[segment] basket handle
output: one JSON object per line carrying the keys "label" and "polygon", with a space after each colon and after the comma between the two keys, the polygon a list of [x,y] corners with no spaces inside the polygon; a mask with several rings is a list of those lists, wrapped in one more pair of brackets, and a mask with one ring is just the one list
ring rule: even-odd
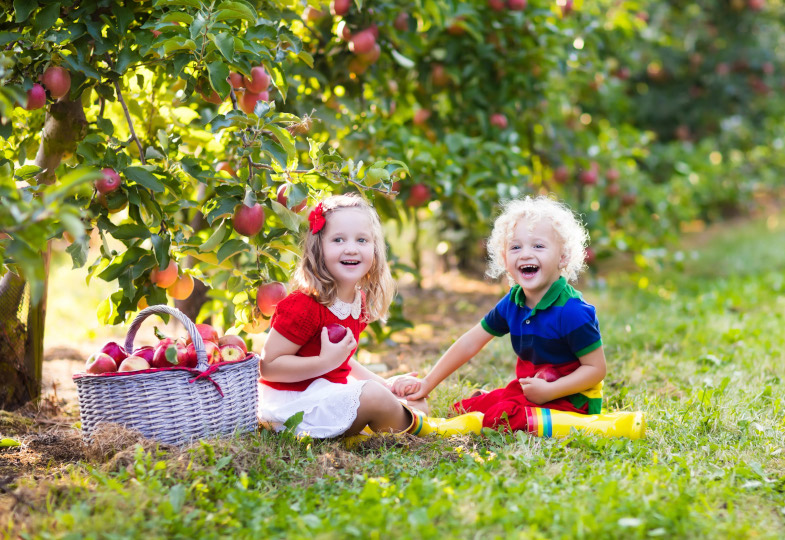
{"label": "basket handle", "polygon": [[133,350],[133,343],[137,332],[143,321],[149,316],[153,314],[166,314],[174,316],[186,329],[193,342],[197,357],[197,369],[204,372],[208,367],[207,357],[203,340],[194,323],[183,313],[178,309],[165,305],[153,305],[141,310],[132,322],[128,331],[125,343],[125,350],[129,352]]}

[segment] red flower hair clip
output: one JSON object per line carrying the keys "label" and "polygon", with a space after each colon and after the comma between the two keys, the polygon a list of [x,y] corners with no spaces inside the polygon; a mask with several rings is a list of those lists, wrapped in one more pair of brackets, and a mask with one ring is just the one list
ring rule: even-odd
{"label": "red flower hair clip", "polygon": [[309,227],[312,234],[316,234],[323,229],[326,223],[323,208],[320,202],[310,213],[308,217],[309,221]]}

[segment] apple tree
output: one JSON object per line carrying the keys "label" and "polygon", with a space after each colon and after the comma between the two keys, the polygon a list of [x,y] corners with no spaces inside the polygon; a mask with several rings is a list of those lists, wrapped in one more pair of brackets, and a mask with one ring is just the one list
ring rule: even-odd
{"label": "apple tree", "polygon": [[[391,175],[406,169],[400,161],[378,161],[367,168],[342,157],[323,133],[309,133],[314,117],[292,114],[304,85],[291,75],[297,65],[312,65],[314,60],[289,22],[294,19],[292,2],[185,0],[123,1],[6,1],[0,20],[0,115],[0,250],[3,278],[0,302],[21,303],[20,288],[28,284],[32,309],[39,314],[41,328],[29,328],[39,341],[39,352],[23,362],[0,355],[0,403],[7,407],[24,403],[40,391],[42,325],[45,309],[48,256],[52,239],[65,237],[74,267],[86,267],[87,279],[104,279],[118,287],[98,308],[98,319],[107,324],[122,324],[142,306],[189,298],[198,285],[205,293],[200,317],[212,315],[224,326],[257,333],[268,324],[256,303],[257,290],[267,282],[286,281],[298,251],[298,237],[305,204],[336,189],[389,192]],[[22,348],[7,331],[4,348],[17,351]],[[15,305],[0,316],[9,320],[19,312]],[[91,241],[97,244],[97,253],[90,252]]]}

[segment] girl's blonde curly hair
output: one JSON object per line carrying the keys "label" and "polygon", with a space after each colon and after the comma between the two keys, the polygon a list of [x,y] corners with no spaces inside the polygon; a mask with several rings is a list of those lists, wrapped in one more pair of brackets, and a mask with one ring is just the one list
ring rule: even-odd
{"label": "girl's blonde curly hair", "polygon": [[[347,208],[357,209],[366,213],[370,220],[374,249],[374,259],[371,268],[358,285],[365,291],[366,300],[367,322],[378,320],[384,322],[395,293],[395,284],[387,263],[386,246],[380,219],[373,207],[361,197],[354,195],[336,195],[325,198],[321,203],[323,215],[328,222],[332,214]],[[333,304],[337,296],[337,285],[334,278],[326,268],[322,246],[322,229],[315,234],[309,229],[302,242],[302,256],[295,270],[292,280],[293,286],[309,295],[323,305],[328,306]]]}
{"label": "girl's blonde curly hair", "polygon": [[[487,247],[489,258],[489,265],[486,275],[497,278],[507,273],[505,265],[505,256],[507,244],[511,240],[515,226],[523,219],[532,226],[541,219],[549,220],[562,244],[562,254],[566,261],[566,266],[561,269],[561,274],[569,281],[576,280],[585,267],[586,247],[589,241],[589,235],[582,223],[569,207],[564,204],[545,196],[533,198],[528,196],[522,199],[515,199],[503,203],[501,215],[496,219]],[[511,285],[515,281],[508,275]]]}

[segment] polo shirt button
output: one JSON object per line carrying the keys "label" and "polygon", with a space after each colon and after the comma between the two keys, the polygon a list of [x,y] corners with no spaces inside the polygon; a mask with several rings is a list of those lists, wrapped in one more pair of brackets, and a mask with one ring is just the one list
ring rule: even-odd
{"label": "polo shirt button", "polygon": [[531,320],[529,319],[527,319],[526,322],[526,324],[530,324]]}

